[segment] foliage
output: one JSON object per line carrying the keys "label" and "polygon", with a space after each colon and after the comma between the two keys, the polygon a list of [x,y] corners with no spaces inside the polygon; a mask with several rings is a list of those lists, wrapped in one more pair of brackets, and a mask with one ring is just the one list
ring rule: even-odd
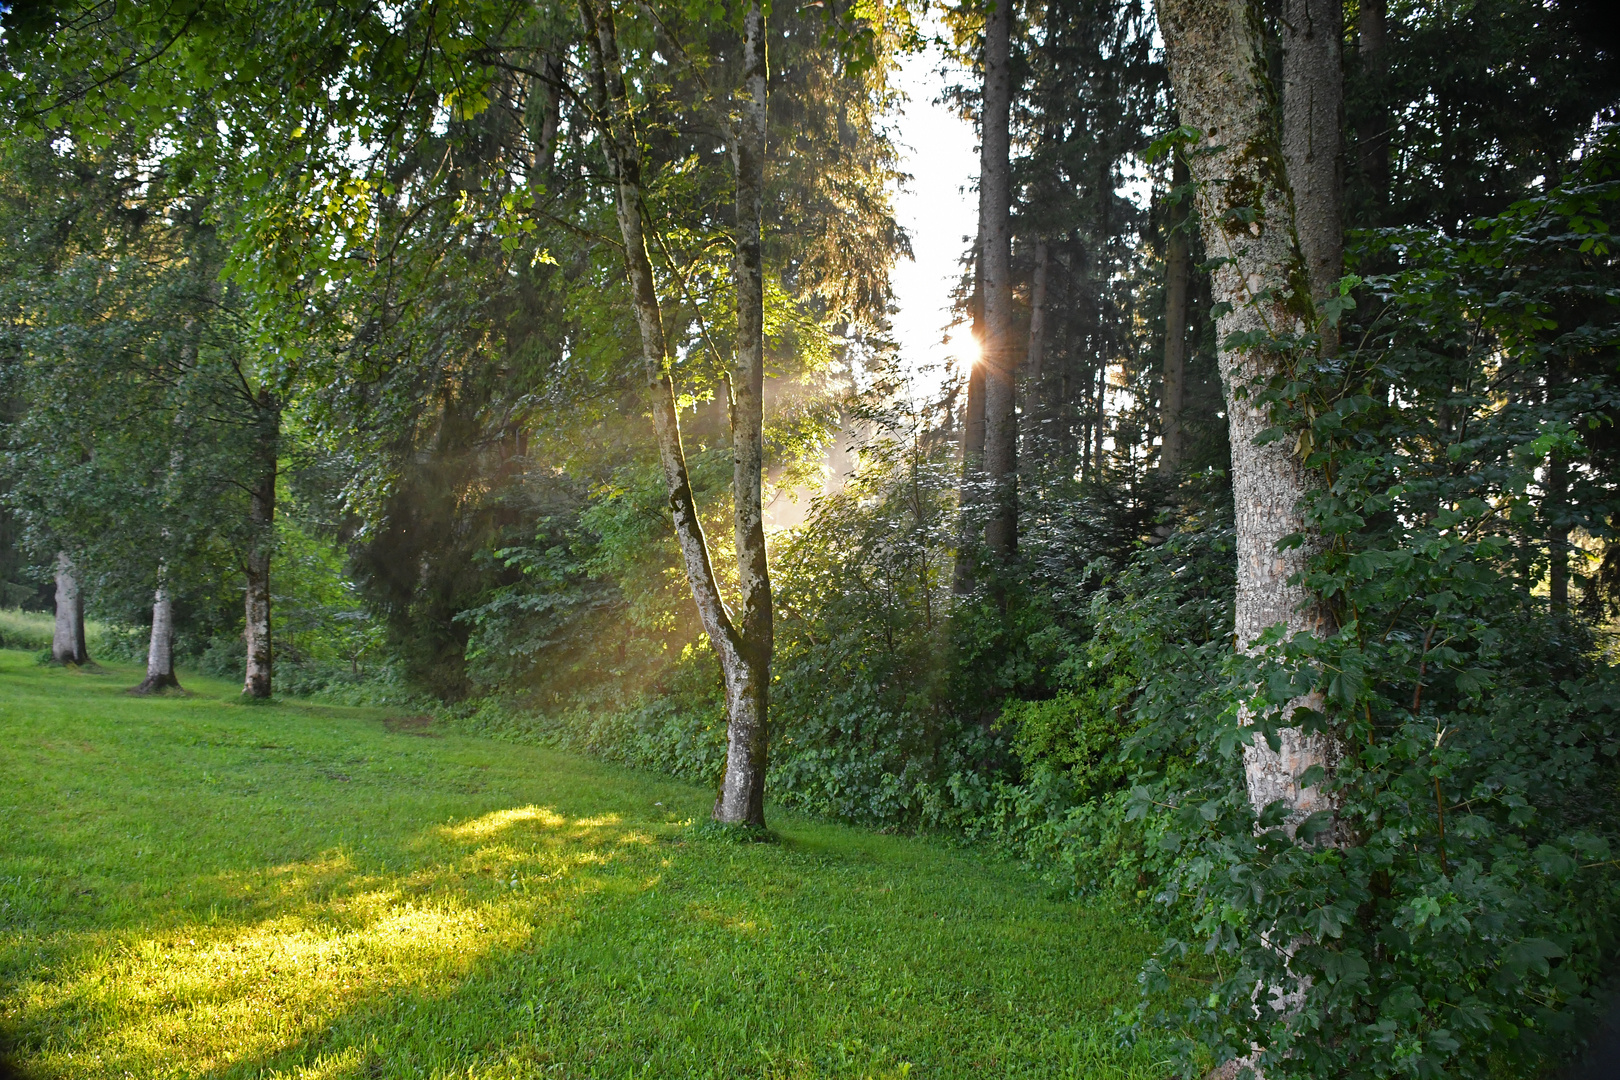
{"label": "foliage", "polygon": [[[1309,509],[1328,544],[1314,561],[1308,584],[1333,607],[1340,630],[1329,640],[1268,638],[1263,654],[1228,660],[1213,705],[1191,712],[1146,706],[1132,752],[1144,771],[1133,814],[1164,807],[1178,859],[1162,898],[1192,921],[1191,935],[1166,946],[1165,963],[1202,951],[1219,970],[1206,999],[1189,1000],[1176,1019],[1222,1060],[1259,1048],[1266,1076],[1522,1075],[1566,1054],[1597,1007],[1609,962],[1620,947],[1620,875],[1615,869],[1620,682],[1559,593],[1560,540],[1574,524],[1603,536],[1614,520],[1610,436],[1616,416],[1616,291],[1602,223],[1617,201],[1615,136],[1606,131],[1566,186],[1518,204],[1456,241],[1439,234],[1370,236],[1360,258],[1399,256],[1399,270],[1368,280],[1374,307],[1358,351],[1270,388],[1280,421],[1326,478]],[[1341,810],[1287,823],[1281,802],[1256,816],[1237,781],[1242,744],[1299,724],[1333,733],[1343,751],[1333,773],[1313,778],[1337,791]],[[1159,764],[1180,754],[1193,767],[1174,775]],[[1162,986],[1162,967],[1150,966],[1149,988]]]}
{"label": "foliage", "polygon": [[[893,830],[940,830],[1028,860],[1063,892],[1169,932],[1137,1031],[1174,1030],[1187,1073],[1260,1049],[1267,1076],[1529,1075],[1574,1047],[1617,943],[1616,690],[1602,629],[1620,610],[1620,321],[1611,230],[1619,190],[1613,55],[1570,2],[1390,3],[1385,51],[1365,36],[1373,6],[1350,5],[1349,182],[1351,276],[1324,309],[1340,322],[1341,355],[1318,362],[1319,326],[1291,334],[1295,370],[1263,391],[1275,428],[1321,477],[1308,509],[1322,543],[1305,582],[1335,614],[1336,635],[1231,655],[1234,539],[1210,296],[1192,287],[1185,420],[1195,439],[1181,476],[1155,471],[1162,418],[1163,275],[1172,179],[1144,148],[1178,124],[1146,4],[1066,0],[1016,11],[1014,293],[1032,302],[1038,268],[1048,297],[1020,408],[1018,557],[1001,563],[966,545],[979,500],[959,469],[960,381],[937,402],[911,403],[890,366],[888,266],[908,248],[887,201],[898,176],[891,63],[921,32],[905,6],[831,4],[772,9],[766,299],[770,494],[814,499],[805,523],[770,538],[777,615],[769,790],[784,807]],[[200,8],[67,2],[7,14],[0,66],[0,368],[8,461],[0,486],[0,601],[22,603],[60,549],[82,566],[108,654],[139,656],[145,608],[162,572],[176,594],[180,658],[222,675],[241,665],[238,589],[253,430],[279,438],[275,584],[283,691],[436,713],[449,723],[713,785],[724,753],[718,677],[683,583],[632,355],[635,338],[572,8],[469,0],[331,6],[226,2]],[[711,548],[728,564],[732,181],[725,152],[739,36],[728,9],[678,3],[618,6],[650,236],[692,482]],[[1296,722],[1334,735],[1340,816],[1295,822],[1248,806],[1242,747]],[[382,772],[477,789],[471,742],[388,757],[370,734],[328,742],[310,728],[313,775],[453,811]],[[314,1004],[307,1041],[268,1062],[353,1053],[401,1025],[395,1002],[333,1026]],[[614,861],[674,822],[616,808],[637,830],[590,833],[611,803],[570,790],[583,839],[566,857]],[[564,904],[519,852],[452,844]],[[954,59],[974,66],[983,5],[946,15]],[[899,1070],[905,1054],[842,1043],[840,1067]],[[653,1006],[725,985],[708,973],[644,992]],[[704,838],[668,829],[673,862],[640,875],[674,874]],[[0,634],[42,644],[43,620],[4,615]],[[427,868],[450,897],[481,896],[460,871]],[[929,1069],[970,1068],[931,1032]],[[569,759],[517,747],[516,759],[573,775]],[[275,706],[253,721],[297,729],[305,714]],[[770,935],[742,904],[727,934]],[[420,858],[392,841],[361,847],[383,860]],[[953,86],[945,96],[971,117],[977,91]],[[958,314],[972,319],[979,298],[965,273]],[[977,586],[958,594],[950,570],[959,559]],[[547,999],[594,1017],[597,998]],[[776,1007],[804,992],[773,980]],[[825,969],[814,948],[788,966]]]}

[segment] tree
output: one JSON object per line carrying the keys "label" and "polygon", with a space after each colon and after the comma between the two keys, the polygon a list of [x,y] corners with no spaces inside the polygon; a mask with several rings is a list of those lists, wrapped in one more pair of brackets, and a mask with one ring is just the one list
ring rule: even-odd
{"label": "tree", "polygon": [[1013,306],[1010,135],[1012,98],[1011,41],[1015,17],[1011,0],[992,0],[985,13],[982,65],[983,86],[980,125],[979,226],[982,273],[983,334],[980,344],[983,370],[984,432],[983,471],[990,498],[983,534],[986,546],[997,558],[1008,559],[1016,549],[1018,524],[1016,391],[1019,366]]}
{"label": "tree", "polygon": [[[16,320],[9,376],[23,411],[9,427],[11,500],[25,521],[37,552],[74,563],[61,577],[66,642],[88,582],[103,613],[121,619],[145,608],[153,619],[147,690],[173,684],[174,600],[193,600],[229,569],[228,550],[266,582],[268,547],[257,548],[251,492],[269,490],[273,506],[274,445],[265,484],[262,445],[264,383],[256,379],[242,331],[240,294],[220,282],[223,262],[212,216],[218,208],[195,149],[174,161],[143,167],[139,134],[121,132],[109,150],[70,136],[11,141],[1,174],[12,268],[3,285]],[[268,613],[268,584],[249,592]],[[267,693],[267,668],[250,682]]]}
{"label": "tree", "polygon": [[74,575],[74,566],[66,552],[58,552],[56,561],[55,584],[55,623],[51,649],[52,659],[59,664],[85,665],[89,660],[85,637],[83,596]]}
{"label": "tree", "polygon": [[743,117],[732,137],[737,182],[738,232],[736,270],[738,338],[731,426],[734,451],[733,513],[744,608],[740,622],[729,612],[720,591],[694,497],[684,450],[658,290],[646,239],[641,145],[620,52],[616,17],[610,2],[598,7],[581,0],[580,11],[589,49],[595,113],[615,190],[615,206],[651,402],[659,454],[687,580],[725,679],[728,717],[728,762],[713,816],[723,824],[763,827],[771,613],[760,501],[762,436],[763,329],[760,225],[766,102],[763,18],[756,3],[745,14]]}
{"label": "tree", "polygon": [[[1335,290],[1343,272],[1342,177],[1342,0],[1289,0],[1279,20],[1283,69],[1281,142],[1294,211],[1294,225],[1313,305],[1321,306]],[[1319,354],[1330,357],[1337,351],[1337,321],[1328,320],[1306,326],[1320,334]]]}
{"label": "tree", "polygon": [[[1323,634],[1331,630],[1330,616],[1302,582],[1314,545],[1298,540],[1309,533],[1302,506],[1311,484],[1304,462],[1287,440],[1267,437],[1272,424],[1260,395],[1274,379],[1287,375],[1295,358],[1286,340],[1318,325],[1307,270],[1296,243],[1293,201],[1273,90],[1267,74],[1264,14],[1258,3],[1228,4],[1210,0],[1158,0],[1158,10],[1180,115],[1199,135],[1188,151],[1189,170],[1198,186],[1198,209],[1205,247],[1217,264],[1212,276],[1213,299],[1225,310],[1219,321],[1221,371],[1227,384],[1237,538],[1236,638],[1240,648],[1253,648],[1267,630],[1280,626],[1290,633]],[[1333,805],[1319,778],[1337,756],[1328,734],[1292,727],[1282,730],[1278,750],[1256,738],[1243,754],[1249,794],[1256,812],[1281,799],[1295,822]]]}
{"label": "tree", "polygon": [[772,598],[762,517],[764,356],[763,257],[762,237],[767,121],[767,67],[765,22],[759,0],[749,0],[744,12],[743,66],[739,113],[731,132],[731,155],[736,178],[736,249],[734,277],[737,313],[736,367],[731,379],[735,397],[732,413],[734,530],[743,611],[733,627],[740,664],[728,671],[728,746],[726,767],[713,817],[722,824],[764,826],[763,798],[768,759],[767,724],[774,631]]}
{"label": "tree", "polygon": [[1189,176],[1183,156],[1177,152],[1173,165],[1173,199],[1166,238],[1164,301],[1164,338],[1162,372],[1160,470],[1173,477],[1182,466],[1187,436],[1185,421],[1189,301],[1192,282],[1188,205],[1192,194],[1189,188]]}
{"label": "tree", "polygon": [[160,582],[154,594],[152,609],[152,623],[147,655],[146,676],[133,692],[139,694],[148,694],[181,688],[174,667],[174,631],[173,604],[166,585],[162,580],[163,572],[160,566]]}

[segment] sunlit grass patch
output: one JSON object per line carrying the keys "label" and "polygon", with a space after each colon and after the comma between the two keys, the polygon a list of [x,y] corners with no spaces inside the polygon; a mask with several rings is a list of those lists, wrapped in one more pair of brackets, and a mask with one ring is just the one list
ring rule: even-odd
{"label": "sunlit grass patch", "polygon": [[385,712],[293,703],[250,709],[235,703],[236,686],[187,675],[192,699],[130,699],[121,692],[139,673],[115,666],[100,674],[41,667],[26,653],[0,652],[0,829],[0,1020],[40,1077],[756,1077],[1162,1076],[1150,1052],[1119,1047],[1111,1014],[1134,999],[1134,973],[1149,942],[1108,914],[1052,902],[1024,874],[965,852],[774,815],[779,844],[736,844],[704,839],[690,825],[704,819],[712,793],[542,750],[456,737],[418,739]]}
{"label": "sunlit grass patch", "polygon": [[503,809],[457,825],[444,827],[445,834],[454,839],[463,840],[489,837],[522,823],[533,823],[548,829],[555,829],[568,824],[568,819],[549,808],[526,806],[517,808]]}

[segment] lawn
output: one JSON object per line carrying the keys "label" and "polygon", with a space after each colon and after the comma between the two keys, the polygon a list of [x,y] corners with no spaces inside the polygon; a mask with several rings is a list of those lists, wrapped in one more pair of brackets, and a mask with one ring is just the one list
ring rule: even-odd
{"label": "lawn", "polygon": [[1101,910],[1050,899],[1035,878],[980,853],[773,814],[778,843],[740,844],[696,834],[712,796],[688,785],[546,750],[460,736],[413,717],[288,700],[268,707],[240,704],[235,686],[181,673],[192,697],[138,700],[122,693],[141,673],[125,665],[85,673],[40,666],[29,652],[0,651],[0,1027],[37,1077],[515,1078],[520,1077],[1155,1077],[1166,1073],[1146,1048],[1119,1048],[1113,1011],[1130,1005],[1149,936]]}

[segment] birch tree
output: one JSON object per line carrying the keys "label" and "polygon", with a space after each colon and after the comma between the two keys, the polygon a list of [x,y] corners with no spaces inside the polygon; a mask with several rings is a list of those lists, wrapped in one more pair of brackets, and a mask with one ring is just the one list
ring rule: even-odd
{"label": "birch tree", "polygon": [[[1296,233],[1293,196],[1266,55],[1263,5],[1257,0],[1158,0],[1157,7],[1180,116],[1200,133],[1188,156],[1205,248],[1214,262],[1212,297],[1218,308],[1219,361],[1227,397],[1237,538],[1236,642],[1249,650],[1267,629],[1280,625],[1290,632],[1322,635],[1332,630],[1330,613],[1300,583],[1313,545],[1284,542],[1310,531],[1300,507],[1311,482],[1294,444],[1286,440],[1260,441],[1271,421],[1256,394],[1269,380],[1288,371],[1294,357],[1277,339],[1316,329],[1317,318]],[[1282,799],[1293,823],[1333,803],[1323,786],[1302,779],[1311,768],[1331,769],[1337,754],[1330,736],[1291,727],[1281,730],[1277,751],[1260,738],[1244,749],[1245,780],[1255,811]]]}
{"label": "birch tree", "polygon": [[734,457],[733,512],[742,612],[731,612],[722,597],[696,505],[682,441],[670,355],[644,220],[647,214],[641,144],[620,50],[616,18],[612,3],[580,0],[579,9],[588,49],[594,113],[609,172],[651,404],[656,441],[684,569],[701,621],[722,667],[728,720],[726,765],[713,816],[721,824],[763,827],[772,613],[761,506],[763,370],[763,291],[761,230],[766,108],[765,22],[758,2],[750,3],[744,13],[743,74],[736,118],[728,133],[737,186],[735,285],[738,327],[730,419]]}
{"label": "birch tree", "polygon": [[77,580],[73,562],[65,552],[59,552],[56,560],[55,583],[55,619],[51,651],[53,661],[59,664],[85,665],[89,660],[84,629],[84,599]]}
{"label": "birch tree", "polygon": [[[152,625],[149,640],[145,679],[131,692],[142,695],[156,693],[170,689],[181,689],[174,668],[174,647],[173,604],[166,583],[160,583],[155,592],[152,607]],[[160,567],[160,582],[164,575]]]}
{"label": "birch tree", "polygon": [[241,399],[250,413],[252,433],[247,474],[248,513],[241,555],[244,578],[244,641],[246,648],[243,695],[252,699],[269,699],[273,691],[272,603],[270,581],[274,537],[281,420],[280,403],[266,386],[253,387],[243,376]]}

